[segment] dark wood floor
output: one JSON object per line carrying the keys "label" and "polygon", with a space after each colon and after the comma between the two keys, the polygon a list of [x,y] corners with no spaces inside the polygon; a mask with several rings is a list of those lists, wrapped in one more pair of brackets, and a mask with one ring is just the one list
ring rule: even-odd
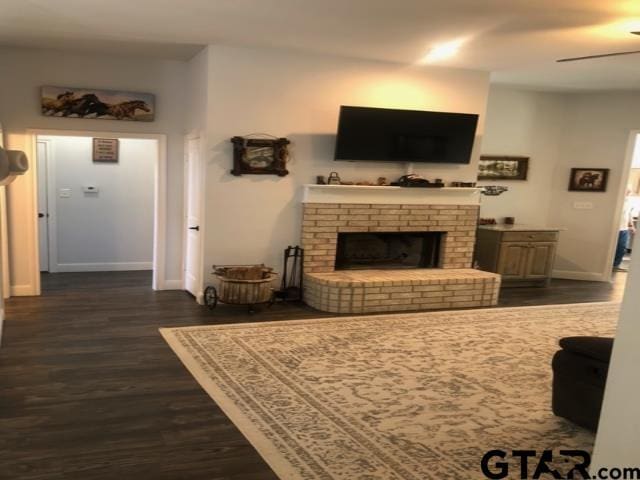
{"label": "dark wood floor", "polygon": [[[213,313],[197,305],[188,294],[176,291],[154,292],[150,289],[151,276],[146,272],[121,272],[117,273],[55,274],[43,276],[44,294],[40,297],[13,298],[7,304],[7,314],[0,357],[0,479],[94,479],[213,480],[220,479],[267,480],[276,478],[261,458],[210,398],[201,389],[161,338],[157,329],[161,327],[318,317],[325,315],[302,305],[276,305],[269,310],[250,316],[244,308],[220,306]],[[621,298],[626,274],[618,274],[612,284],[565,281],[554,281],[549,289],[528,288],[503,290],[501,306],[534,305],[616,300]]]}

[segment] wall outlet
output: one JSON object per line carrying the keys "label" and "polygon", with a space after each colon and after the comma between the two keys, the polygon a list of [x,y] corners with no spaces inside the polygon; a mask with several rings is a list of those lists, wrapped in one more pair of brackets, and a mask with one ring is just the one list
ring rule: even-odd
{"label": "wall outlet", "polygon": [[594,206],[592,202],[575,202],[573,203],[573,207],[574,209],[585,210],[590,210],[594,208]]}
{"label": "wall outlet", "polygon": [[70,198],[72,195],[72,190],[69,188],[63,188],[59,189],[59,197],[62,198]]}

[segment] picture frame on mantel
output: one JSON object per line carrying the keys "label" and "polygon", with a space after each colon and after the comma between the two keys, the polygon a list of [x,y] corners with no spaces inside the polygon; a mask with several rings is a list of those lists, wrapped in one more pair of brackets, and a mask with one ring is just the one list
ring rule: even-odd
{"label": "picture frame on mantel", "polygon": [[233,168],[230,173],[235,176],[240,176],[244,174],[263,174],[270,175],[285,176],[289,173],[286,167],[288,152],[287,145],[291,142],[285,138],[248,138],[239,136],[235,136],[230,140],[233,144]]}
{"label": "picture frame on mantel", "polygon": [[487,155],[481,155],[479,162],[478,180],[515,180],[526,181],[528,176],[529,164],[530,157],[520,156],[509,156]]}

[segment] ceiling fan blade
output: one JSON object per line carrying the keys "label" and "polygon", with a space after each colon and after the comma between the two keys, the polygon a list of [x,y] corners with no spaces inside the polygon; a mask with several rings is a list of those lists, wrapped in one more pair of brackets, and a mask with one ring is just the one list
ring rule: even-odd
{"label": "ceiling fan blade", "polygon": [[[640,53],[640,49],[635,51],[622,52],[603,54],[593,55],[577,57],[567,58],[556,60],[556,62],[568,62],[584,60],[601,58],[627,55],[636,54]],[[640,31],[638,34],[640,35]]]}
{"label": "ceiling fan blade", "polygon": [[640,35],[640,31],[633,31],[629,33],[636,35]]}

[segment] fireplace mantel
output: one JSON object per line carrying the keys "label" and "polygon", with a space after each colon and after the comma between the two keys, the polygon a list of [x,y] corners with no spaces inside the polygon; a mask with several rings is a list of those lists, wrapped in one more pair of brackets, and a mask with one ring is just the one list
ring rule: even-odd
{"label": "fireplace mantel", "polygon": [[335,204],[339,203],[354,204],[392,204],[431,205],[480,205],[480,188],[447,187],[439,188],[414,188],[387,186],[326,185],[305,184],[303,194],[303,203],[330,203]]}

